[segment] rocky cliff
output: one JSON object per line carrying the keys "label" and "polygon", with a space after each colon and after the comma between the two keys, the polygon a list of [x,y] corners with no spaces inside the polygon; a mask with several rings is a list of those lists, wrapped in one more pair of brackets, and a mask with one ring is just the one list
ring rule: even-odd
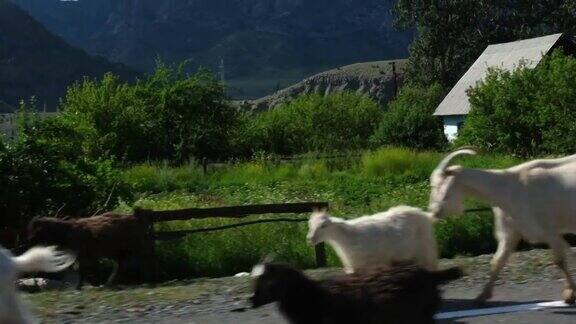
{"label": "rocky cliff", "polygon": [[403,80],[403,70],[406,60],[391,60],[389,61],[380,61],[352,64],[317,74],[306,79],[287,88],[280,90],[273,94],[256,100],[252,100],[238,101],[238,104],[246,108],[259,111],[269,109],[303,94],[319,93],[324,95],[339,91],[352,91],[369,95],[380,103],[385,104],[392,99]]}
{"label": "rocky cliff", "polygon": [[170,62],[189,60],[192,68],[203,66],[218,72],[223,61],[225,78],[232,94],[237,97],[257,97],[323,70],[351,63],[405,57],[412,34],[408,32],[398,32],[393,28],[391,10],[395,1],[389,0],[151,0],[85,0],[71,1],[49,0],[13,0],[28,11],[49,29],[71,43],[95,54],[142,69],[150,70],[158,57]]}

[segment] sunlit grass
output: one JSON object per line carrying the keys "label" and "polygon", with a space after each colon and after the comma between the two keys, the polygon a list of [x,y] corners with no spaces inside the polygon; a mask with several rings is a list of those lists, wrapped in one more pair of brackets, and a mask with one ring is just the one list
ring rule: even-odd
{"label": "sunlit grass", "polygon": [[[193,162],[180,167],[146,164],[133,167],[124,173],[125,180],[129,182],[139,197],[135,205],[158,210],[220,206],[308,201],[329,201],[332,215],[342,217],[356,217],[385,210],[393,206],[403,204],[426,208],[429,195],[428,176],[444,154],[429,152],[419,153],[404,149],[387,148],[372,152],[368,152],[359,157],[355,155],[338,159],[316,159],[312,157],[288,162],[261,160],[230,165],[220,169],[211,170],[204,176],[201,166]],[[307,227],[305,223],[271,223],[254,225],[215,232],[194,234],[180,240],[158,243],[158,249],[163,269],[167,277],[211,276],[228,275],[243,271],[249,271],[252,265],[268,254],[274,254],[278,260],[289,262],[299,267],[308,268],[314,265],[313,248],[306,244],[305,237]],[[492,218],[489,213],[467,215],[437,222],[436,232],[443,257],[491,252],[495,245],[492,235]],[[238,222],[238,220],[215,218],[214,219],[172,222],[157,225],[157,230],[165,231],[211,227]],[[459,158],[456,162],[473,167],[504,167],[519,163],[516,159],[482,155],[474,157]],[[338,260],[329,249],[329,265],[338,265]],[[251,216],[245,220],[276,217],[273,215]],[[133,207],[122,204],[118,209],[129,210]],[[282,216],[307,218],[308,214]]]}

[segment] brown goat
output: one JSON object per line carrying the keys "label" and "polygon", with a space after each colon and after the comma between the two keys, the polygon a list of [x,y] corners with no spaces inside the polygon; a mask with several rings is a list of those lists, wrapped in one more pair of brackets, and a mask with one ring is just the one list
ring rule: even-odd
{"label": "brown goat", "polygon": [[113,285],[119,270],[130,258],[139,258],[138,262],[153,257],[154,242],[148,227],[148,223],[144,218],[137,215],[113,213],[106,213],[101,215],[85,218],[66,220],[48,217],[34,219],[28,226],[28,238],[31,244],[56,245],[74,252],[78,256],[79,272],[80,278],[76,289],[81,288],[91,266],[95,264],[102,258],[110,259],[113,263],[113,269],[105,285]]}

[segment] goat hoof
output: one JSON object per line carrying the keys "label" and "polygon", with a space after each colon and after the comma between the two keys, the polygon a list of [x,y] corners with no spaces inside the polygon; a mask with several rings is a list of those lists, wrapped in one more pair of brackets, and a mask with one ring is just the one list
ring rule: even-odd
{"label": "goat hoof", "polygon": [[475,302],[478,304],[484,304],[488,299],[492,298],[492,292],[490,291],[483,291],[481,294],[476,297]]}
{"label": "goat hoof", "polygon": [[570,289],[565,289],[563,292],[563,298],[565,303],[571,305],[575,304],[576,302],[576,297],[574,293],[574,290]]}

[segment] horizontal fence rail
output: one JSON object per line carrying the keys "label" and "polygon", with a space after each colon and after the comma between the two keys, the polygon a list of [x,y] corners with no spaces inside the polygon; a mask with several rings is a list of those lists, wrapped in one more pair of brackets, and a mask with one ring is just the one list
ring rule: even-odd
{"label": "horizontal fence rail", "polygon": [[308,221],[308,218],[277,218],[273,219],[267,219],[244,222],[233,224],[204,228],[187,230],[164,232],[155,232],[155,239],[163,241],[179,239],[186,236],[191,234],[208,232],[221,230],[244,226],[264,223],[287,222],[304,222]]}
{"label": "horizontal fence rail", "polygon": [[303,203],[264,204],[257,205],[235,206],[227,207],[205,208],[194,208],[178,210],[160,211],[155,211],[143,209],[137,211],[138,215],[149,217],[154,222],[158,222],[195,219],[218,218],[243,218],[250,215],[267,214],[298,213],[307,213],[316,208],[328,208],[330,203],[324,202],[305,202]]}
{"label": "horizontal fence rail", "polygon": [[[311,156],[303,156],[299,155],[293,156],[279,156],[265,161],[272,163],[290,163],[299,161],[316,160],[322,160],[345,159],[347,158],[352,159],[359,159],[364,155],[361,153],[351,153],[349,154],[339,154]],[[204,175],[207,174],[209,169],[220,169],[228,167],[234,165],[228,162],[222,161],[211,161],[204,157],[201,161],[201,165]]]}
{"label": "horizontal fence rail", "polygon": [[478,207],[480,208],[475,208],[467,209],[463,212],[467,213],[482,212],[488,211],[492,211],[492,208],[490,207]]}
{"label": "horizontal fence rail", "polygon": [[[300,202],[298,203],[265,204],[208,208],[192,208],[179,210],[159,211],[140,209],[134,212],[140,216],[144,216],[152,223],[170,221],[199,219],[216,218],[244,218],[251,215],[268,214],[308,213],[316,209],[329,208],[329,202]],[[212,232],[222,230],[253,225],[257,224],[283,222],[290,223],[308,222],[308,218],[297,218],[277,217],[275,218],[253,220],[218,226],[185,230],[173,231],[162,231],[153,233],[154,240],[161,241],[168,241],[180,239],[192,234]],[[325,267],[327,263],[326,256],[325,245],[323,243],[315,245],[315,256],[317,267]],[[491,211],[491,207],[481,207],[466,209],[464,213],[469,213]]]}
{"label": "horizontal fence rail", "polygon": [[[134,214],[147,220],[153,239],[160,241],[167,241],[180,239],[192,234],[210,232],[264,223],[287,222],[306,222],[309,218],[275,218],[254,220],[212,227],[176,231],[154,232],[152,224],[158,222],[213,218],[243,218],[252,215],[267,214],[308,213],[316,209],[329,208],[329,202],[301,202],[297,203],[267,204],[206,208],[194,208],[178,210],[164,211],[157,211],[142,209],[136,209]],[[327,265],[325,246],[323,242],[314,246],[316,264],[319,268]]]}

